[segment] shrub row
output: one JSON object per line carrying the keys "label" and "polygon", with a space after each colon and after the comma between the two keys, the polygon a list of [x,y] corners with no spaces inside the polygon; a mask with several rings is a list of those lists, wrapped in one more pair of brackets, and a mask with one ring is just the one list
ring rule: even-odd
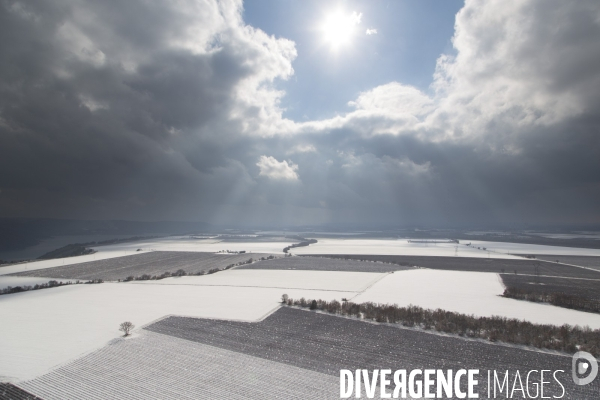
{"label": "shrub row", "polygon": [[[252,258],[248,259],[248,260],[229,265],[223,268],[214,268],[207,271],[200,271],[196,273],[188,273],[184,270],[180,269],[173,273],[169,272],[165,272],[160,275],[154,275],[144,274],[140,276],[129,276],[122,281],[125,282],[135,281],[152,280],[159,280],[171,277],[192,276],[198,276],[216,273],[217,272],[230,269],[236,266],[250,264],[254,261]],[[269,258],[267,258],[263,257],[259,260],[265,260]]]}
{"label": "shrub row", "polygon": [[541,302],[550,304],[561,307],[589,312],[600,313],[600,301],[576,295],[572,295],[564,293],[548,293],[544,292],[540,293],[518,288],[506,288],[503,294],[504,297],[535,302]]}
{"label": "shrub row", "polygon": [[420,268],[420,267],[410,262],[398,260],[386,261],[380,256],[378,257],[377,255],[366,258],[360,258],[365,256],[355,255],[307,255],[313,257],[327,258],[332,259],[349,260],[365,262],[386,264],[389,265],[398,265],[403,267],[407,267]]}
{"label": "shrub row", "polygon": [[315,239],[308,239],[308,240],[300,242],[300,243],[293,244],[284,248],[283,251],[284,253],[288,253],[289,250],[293,248],[300,247],[305,247],[311,245],[309,244],[313,244],[317,243],[317,240]]}
{"label": "shrub row", "polygon": [[46,253],[37,258],[40,259],[51,259],[72,257],[92,254],[97,252],[96,250],[89,248],[82,244],[70,244]]}
{"label": "shrub row", "polygon": [[53,280],[51,280],[46,283],[31,285],[16,286],[14,287],[8,286],[4,289],[0,289],[0,295],[16,293],[34,290],[38,290],[63,286],[75,284],[92,284],[103,283],[103,279],[94,279],[96,280],[84,281],[77,281],[74,283],[69,281],[65,282]]}
{"label": "shrub row", "polygon": [[437,331],[466,337],[484,339],[493,342],[499,341],[514,344],[573,353],[579,350],[586,351],[597,357],[600,357],[600,330],[591,330],[588,326],[584,327],[565,325],[560,326],[535,324],[525,321],[495,316],[489,317],[479,317],[451,312],[439,309],[433,310],[410,305],[406,307],[400,307],[396,305],[378,304],[369,302],[360,304],[345,301],[341,303],[337,301],[309,300],[302,298],[298,300],[288,298],[285,294],[281,300],[289,306],[295,306],[384,323],[399,324],[405,326]]}

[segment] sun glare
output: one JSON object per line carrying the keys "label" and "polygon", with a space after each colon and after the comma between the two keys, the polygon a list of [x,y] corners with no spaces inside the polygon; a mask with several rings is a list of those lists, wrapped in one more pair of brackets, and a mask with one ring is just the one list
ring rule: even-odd
{"label": "sun glare", "polygon": [[325,41],[335,50],[350,44],[356,31],[356,27],[360,22],[362,15],[363,14],[354,12],[351,14],[344,13],[342,10],[338,10],[328,15],[326,18],[322,28]]}

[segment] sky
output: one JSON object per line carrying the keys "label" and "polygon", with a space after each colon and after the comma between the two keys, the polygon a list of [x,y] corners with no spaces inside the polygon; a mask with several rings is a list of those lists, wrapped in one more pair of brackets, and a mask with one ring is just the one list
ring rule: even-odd
{"label": "sky", "polygon": [[600,226],[600,5],[595,0],[573,2],[520,0],[415,1],[185,0],[169,1],[1,0],[0,15],[0,217],[204,221],[220,226],[283,226],[341,224],[372,226]]}

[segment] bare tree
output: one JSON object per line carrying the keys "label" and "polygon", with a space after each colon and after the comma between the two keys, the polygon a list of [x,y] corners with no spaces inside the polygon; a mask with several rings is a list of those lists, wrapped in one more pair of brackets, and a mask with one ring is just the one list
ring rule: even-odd
{"label": "bare tree", "polygon": [[287,303],[288,299],[289,298],[287,294],[283,294],[282,297],[282,303]]}
{"label": "bare tree", "polygon": [[129,335],[131,331],[135,326],[134,324],[128,321],[121,323],[120,326],[119,330],[123,332],[124,332],[124,336],[129,336]]}

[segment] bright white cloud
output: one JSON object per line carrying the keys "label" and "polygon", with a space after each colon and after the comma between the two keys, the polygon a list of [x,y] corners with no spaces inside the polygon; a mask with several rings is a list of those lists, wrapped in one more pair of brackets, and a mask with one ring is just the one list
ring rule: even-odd
{"label": "bright white cloud", "polygon": [[[600,9],[595,1],[538,3],[534,1],[469,0],[457,15],[453,40],[456,56],[440,56],[433,86],[442,102],[430,121],[451,131],[471,136],[487,132],[491,120],[497,126],[501,123],[514,128],[538,125],[546,126],[582,113],[591,97],[597,97],[596,89],[600,83],[600,70],[584,67],[595,63],[600,53]],[[581,18],[585,14],[590,18]]]}
{"label": "bright white cloud", "polygon": [[533,1],[467,0],[463,9],[457,14],[453,42],[457,55],[443,55],[439,57],[430,93],[394,81],[361,93],[356,99],[347,103],[356,110],[326,120],[305,122],[291,127],[296,132],[319,132],[335,129],[349,129],[361,135],[380,134],[410,134],[433,140],[472,140],[478,137],[482,142],[491,135],[502,136],[502,152],[509,148],[511,154],[518,154],[519,150],[507,135],[514,136],[527,127],[548,126],[584,113],[587,107],[593,107],[600,102],[597,89],[600,85],[600,70],[591,66],[599,63],[600,45],[600,10],[593,1],[571,3],[555,1],[555,7],[549,8]]}
{"label": "bright white cloud", "polygon": [[273,157],[262,155],[256,165],[259,167],[260,171],[259,175],[276,180],[283,180],[294,181],[298,180],[298,173],[297,175],[298,166],[285,160],[280,162]]}
{"label": "bright white cloud", "polygon": [[287,154],[306,153],[313,153],[317,152],[316,147],[310,144],[298,144],[288,151],[287,150]]}
{"label": "bright white cloud", "polygon": [[396,82],[392,82],[387,84],[376,87],[368,91],[360,93],[357,99],[348,103],[349,105],[358,109],[384,113],[391,116],[408,114],[411,115],[421,115],[430,110],[433,103],[432,99],[416,88]]}
{"label": "bright white cloud", "polygon": [[370,28],[372,29],[367,29],[365,33],[367,34],[365,35],[373,35],[378,33],[377,30],[378,29]]}

